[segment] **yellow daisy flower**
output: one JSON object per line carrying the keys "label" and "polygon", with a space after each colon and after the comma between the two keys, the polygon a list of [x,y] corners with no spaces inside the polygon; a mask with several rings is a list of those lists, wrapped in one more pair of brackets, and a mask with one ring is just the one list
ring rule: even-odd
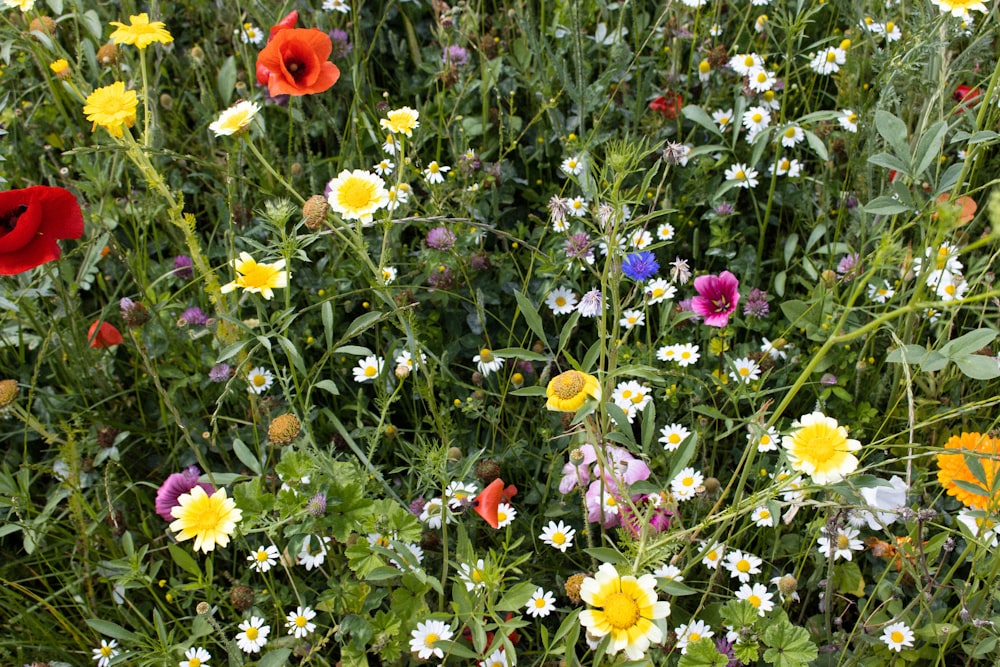
{"label": "yellow daisy flower", "polygon": [[860,441],[848,438],[846,429],[838,425],[838,421],[817,411],[801,418],[792,424],[793,434],[783,437],[783,445],[787,451],[791,467],[795,470],[810,475],[815,484],[829,484],[837,482],[856,470],[859,460],[851,453],[861,449]]}
{"label": "yellow daisy flower", "polygon": [[[939,467],[938,480],[948,493],[968,507],[983,510],[1000,508],[1000,494],[991,497],[991,492],[997,473],[1000,468],[1000,440],[976,432],[968,433],[964,432],[959,435],[952,436],[945,445],[945,449],[957,452],[938,454],[936,458]],[[983,469],[986,484],[977,478],[970,469],[966,457],[977,457]],[[983,489],[982,493],[976,493],[956,483],[956,480]]]}
{"label": "yellow daisy flower", "polygon": [[70,72],[70,67],[68,61],[65,59],[58,59],[49,64],[49,66],[52,72],[61,77],[68,76]]}
{"label": "yellow daisy flower", "polygon": [[596,377],[576,370],[568,370],[551,379],[546,389],[547,400],[546,408],[552,411],[567,412],[575,413],[584,403],[588,396],[599,401],[601,397],[601,388]]}
{"label": "yellow daisy flower", "polygon": [[201,486],[195,486],[191,491],[178,497],[178,505],[171,508],[171,513],[175,520],[169,525],[170,529],[178,533],[176,537],[179,542],[195,537],[194,550],[206,553],[213,550],[215,546],[226,547],[237,523],[242,519],[242,511],[237,508],[233,499],[228,498],[225,488],[217,490],[210,497]]}
{"label": "yellow daisy flower", "polygon": [[235,280],[221,287],[221,293],[229,293],[239,287],[248,292],[261,294],[267,301],[273,297],[273,289],[288,287],[288,272],[283,270],[285,263],[283,259],[271,264],[257,263],[249,253],[241,251],[239,259],[233,260],[234,267],[238,275]]}
{"label": "yellow daisy flower", "polygon": [[412,130],[419,127],[419,112],[409,107],[402,107],[402,108],[389,111],[386,118],[380,120],[380,126],[385,129],[394,134],[403,134],[408,137],[412,136]]}
{"label": "yellow daisy flower", "polygon": [[375,212],[389,203],[389,196],[382,178],[365,170],[343,171],[328,184],[329,193],[328,198],[332,211],[341,214],[345,220],[359,220],[364,224],[371,223]]}
{"label": "yellow daisy flower", "polygon": [[134,45],[140,49],[144,49],[149,45],[157,42],[166,44],[172,42],[173,38],[165,28],[165,24],[161,22],[150,22],[147,13],[140,13],[129,18],[130,26],[119,22],[111,22],[109,24],[118,28],[110,35],[110,39],[116,44],[127,44]]}
{"label": "yellow daisy flower", "polygon": [[88,120],[93,122],[92,131],[99,125],[104,128],[113,136],[119,138],[123,137],[123,128],[134,125],[136,118],[137,97],[135,90],[125,90],[124,82],[116,82],[110,85],[94,90],[85,100],[84,112]]}
{"label": "yellow daisy flower", "polygon": [[651,643],[659,644],[663,639],[663,633],[654,621],[668,616],[670,612],[670,602],[657,601],[656,578],[648,573],[638,578],[631,576],[620,576],[612,564],[606,563],[601,565],[594,577],[587,577],[580,586],[580,598],[595,609],[584,610],[580,615],[580,622],[594,638],[611,634],[611,640],[608,651],[613,654],[623,650],[629,660],[641,660]]}

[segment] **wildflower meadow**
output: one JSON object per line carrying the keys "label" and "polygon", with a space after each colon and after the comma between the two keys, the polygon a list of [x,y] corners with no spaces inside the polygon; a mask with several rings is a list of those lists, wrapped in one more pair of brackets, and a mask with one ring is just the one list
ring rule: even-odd
{"label": "wildflower meadow", "polygon": [[344,0],[121,2],[0,0],[0,665],[238,667],[401,665],[775,667],[1000,665],[1000,286],[992,266],[1000,253],[1000,73],[995,0]]}

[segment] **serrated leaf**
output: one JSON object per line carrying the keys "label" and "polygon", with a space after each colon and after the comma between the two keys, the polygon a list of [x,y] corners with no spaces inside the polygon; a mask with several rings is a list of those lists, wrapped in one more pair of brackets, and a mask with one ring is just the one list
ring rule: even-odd
{"label": "serrated leaf", "polygon": [[769,625],[763,633],[763,640],[768,646],[763,655],[764,660],[778,667],[805,667],[818,656],[817,646],[810,640],[809,633],[803,628],[793,625],[787,621]]}
{"label": "serrated leaf", "polygon": [[729,662],[729,658],[717,650],[715,642],[712,638],[703,638],[695,642],[687,644],[686,654],[681,656],[678,663],[679,667],[726,667]]}
{"label": "serrated leaf", "polygon": [[753,626],[759,616],[758,610],[746,600],[729,600],[719,610],[720,617],[726,624],[738,629]]}

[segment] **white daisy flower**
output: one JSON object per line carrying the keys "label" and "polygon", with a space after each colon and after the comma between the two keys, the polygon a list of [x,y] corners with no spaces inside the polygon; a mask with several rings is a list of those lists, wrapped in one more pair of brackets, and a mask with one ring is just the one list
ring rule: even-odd
{"label": "white daisy flower", "polygon": [[714,570],[717,568],[723,557],[725,550],[725,545],[720,543],[713,543],[711,546],[707,547],[701,552],[702,556],[702,564],[709,569]]}
{"label": "white daisy flower", "polygon": [[543,618],[548,616],[551,612],[555,610],[555,599],[553,593],[545,590],[539,587],[533,595],[526,605],[526,613],[531,616],[537,618]]}
{"label": "white daisy flower", "polygon": [[724,567],[729,571],[731,578],[739,579],[743,583],[749,582],[751,575],[758,574],[761,572],[760,566],[763,561],[758,557],[750,553],[737,550],[728,552],[725,558]]}
{"label": "white daisy flower", "polygon": [[252,616],[244,621],[237,627],[242,631],[236,635],[238,647],[245,653],[259,653],[262,647],[267,644],[267,637],[270,631],[270,626],[265,624],[264,619],[256,616]]}
{"label": "white daisy flower", "polygon": [[266,573],[275,565],[280,554],[277,548],[273,545],[264,546],[260,546],[246,558],[250,563],[250,569],[262,573]]}
{"label": "white daisy flower", "polygon": [[499,503],[497,506],[497,514],[498,524],[497,528],[503,528],[512,524],[517,515],[517,513],[513,506],[507,503]]}
{"label": "white daisy flower", "polygon": [[724,110],[717,110],[712,113],[712,118],[715,123],[719,125],[720,130],[724,130],[730,126],[733,120],[733,111],[731,108]]}
{"label": "white daisy flower", "polygon": [[692,499],[696,494],[704,482],[703,474],[690,466],[681,470],[674,478],[671,482],[671,491],[678,501],[686,501]]}
{"label": "white daisy flower", "polygon": [[699,346],[688,343],[686,343],[679,346],[676,355],[676,361],[680,367],[686,367],[695,363],[700,359]]}
{"label": "white daisy flower", "polygon": [[827,75],[838,72],[841,65],[846,64],[846,51],[839,47],[830,47],[817,53],[810,62],[810,67],[818,74],[823,75]]}
{"label": "white daisy flower", "polygon": [[342,13],[349,13],[351,10],[348,0],[324,0],[323,9],[329,11],[336,11]]}
{"label": "white daisy flower", "polygon": [[373,166],[373,170],[380,176],[387,176],[392,174],[395,167],[395,164],[387,158],[380,161],[380,162]]}
{"label": "white daisy flower", "polygon": [[315,541],[318,545],[316,554],[312,552],[312,544],[314,536],[310,535],[304,539],[300,550],[296,557],[298,563],[304,566],[307,571],[320,567],[325,561],[325,557],[328,551],[327,546],[332,540],[328,537],[323,537]]}
{"label": "white daisy flower", "polygon": [[567,211],[568,214],[575,217],[582,217],[588,212],[588,202],[581,197],[574,197],[566,201]]}
{"label": "white daisy flower", "polygon": [[656,236],[658,241],[666,242],[670,242],[674,240],[675,236],[675,228],[669,223],[662,223],[657,228]]}
{"label": "white daisy flower", "polygon": [[884,280],[882,286],[874,284],[869,284],[868,289],[868,298],[875,303],[880,304],[884,304],[885,303],[894,296],[895,292],[887,280]]}
{"label": "white daisy flower", "polygon": [[750,433],[746,436],[749,443],[756,444],[757,450],[760,453],[777,450],[781,437],[776,428],[772,426],[762,433],[758,433],[755,429],[751,429]]}
{"label": "white daisy flower", "polygon": [[390,267],[383,267],[381,270],[382,285],[388,285],[395,281],[398,275],[397,268],[389,266]]}
{"label": "white daisy flower", "polygon": [[710,628],[704,621],[698,620],[692,620],[690,623],[681,625],[674,630],[677,637],[676,649],[680,649],[682,655],[687,655],[687,647],[689,643],[695,643],[704,638],[710,638],[714,636],[714,632]]}
{"label": "white daisy flower", "polygon": [[676,293],[676,287],[663,278],[659,278],[649,281],[644,290],[647,305],[653,305],[663,301],[673,299]]}
{"label": "white daisy flower", "polygon": [[211,659],[211,655],[207,650],[202,647],[191,647],[185,651],[184,655],[187,660],[179,661],[179,667],[207,667],[208,663]]}
{"label": "white daisy flower", "polygon": [[545,303],[555,315],[563,315],[572,313],[575,310],[578,303],[578,297],[572,290],[562,287],[558,287],[550,292],[546,298]]}
{"label": "white daisy flower", "polygon": [[484,575],[485,563],[483,559],[478,559],[476,565],[472,566],[464,563],[459,565],[458,574],[459,580],[464,584],[467,591],[485,587]]}
{"label": "white daisy flower", "polygon": [[575,529],[565,524],[561,521],[558,522],[550,521],[538,538],[546,544],[565,553],[567,549],[571,547],[573,543],[573,539],[576,533]]}
{"label": "white daisy flower", "polygon": [[485,377],[489,376],[492,372],[498,372],[504,365],[505,359],[496,355],[488,348],[482,348],[479,354],[473,357],[473,362],[476,363],[478,371]]}
{"label": "white daisy flower", "polygon": [[885,627],[881,639],[884,644],[892,650],[899,652],[905,647],[913,647],[914,634],[910,628],[903,622],[896,622]]}
{"label": "white daisy flower", "polygon": [[92,649],[93,655],[93,659],[97,661],[97,667],[109,667],[111,660],[121,653],[117,648],[117,641],[113,639],[110,641],[102,639],[100,647]]}
{"label": "white daisy flower", "polygon": [[442,166],[436,161],[431,161],[423,172],[426,179],[429,184],[436,184],[444,182],[444,174],[452,169],[448,166]]}
{"label": "white daisy flower", "polygon": [[679,567],[671,564],[663,564],[653,570],[652,574],[656,577],[665,579],[676,582],[682,582],[684,578]]}
{"label": "white daisy flower", "polygon": [[384,366],[384,359],[373,355],[365,358],[359,361],[357,366],[352,369],[353,371],[354,380],[359,383],[371,382],[382,373]]}
{"label": "white daisy flower", "polygon": [[751,520],[757,527],[774,527],[774,518],[770,511],[765,506],[760,506],[755,508],[751,514]]}
{"label": "white daisy flower", "polygon": [[581,156],[569,156],[561,163],[560,167],[564,174],[578,176],[583,172],[584,166],[584,162]]}
{"label": "white daisy flower", "polygon": [[680,424],[674,423],[664,426],[660,431],[661,435],[658,441],[663,446],[666,451],[676,451],[685,440],[692,434],[686,427]]}
{"label": "white daisy flower", "polygon": [[248,391],[252,393],[261,394],[271,387],[274,382],[274,376],[272,372],[262,367],[254,367],[248,374],[247,379],[249,387]]}
{"label": "white daisy flower", "polygon": [[757,171],[748,167],[742,163],[734,163],[731,167],[725,170],[725,179],[731,181],[735,181],[738,187],[749,189],[756,187],[758,183],[757,177],[758,175]]}
{"label": "white daisy flower", "polygon": [[763,584],[755,583],[751,586],[750,584],[743,584],[736,594],[736,598],[740,600],[745,600],[758,610],[759,616],[763,617],[774,608],[773,598],[773,594],[767,591],[767,588]]}
{"label": "white daisy flower", "polygon": [[744,358],[737,359],[732,362],[733,368],[729,373],[730,377],[736,381],[748,384],[759,379],[760,375],[760,368],[758,364],[745,356]]}
{"label": "white daisy flower", "polygon": [[846,130],[853,133],[858,133],[858,128],[857,122],[858,120],[858,115],[850,109],[842,109],[841,114],[837,119],[839,124]]}
{"label": "white daisy flower", "polygon": [[641,250],[650,245],[653,241],[652,233],[644,229],[635,232],[630,236],[630,241],[633,248]]}
{"label": "white daisy flower", "polygon": [[418,624],[411,634],[410,651],[417,654],[419,659],[426,660],[433,656],[440,659],[444,659],[444,653],[442,649],[435,646],[435,642],[451,640],[453,634],[449,626],[441,621],[430,619]]}
{"label": "white daisy flower", "polygon": [[310,621],[316,616],[316,612],[307,607],[298,606],[295,612],[289,612],[287,616],[285,625],[289,634],[297,638],[303,638],[315,631],[316,625]]}
{"label": "white daisy flower", "polygon": [[835,561],[841,558],[849,561],[853,560],[853,551],[859,551],[864,549],[864,543],[858,538],[860,531],[851,527],[838,528],[834,535],[829,534],[825,528],[822,530],[823,534],[817,541],[819,553],[823,556],[831,558]]}
{"label": "white daisy flower", "polygon": [[747,75],[747,85],[753,92],[761,93],[772,89],[776,82],[776,76],[774,72],[767,71],[765,67],[754,67]]}
{"label": "white daisy flower", "polygon": [[636,327],[645,325],[645,313],[639,310],[625,310],[619,324],[627,330],[630,330]]}
{"label": "white daisy flower", "polygon": [[747,109],[742,118],[742,123],[744,127],[750,133],[754,135],[766,128],[770,125],[771,119],[770,111],[767,107],[761,106],[755,106]]}
{"label": "white daisy flower", "polygon": [[739,74],[745,76],[754,68],[759,68],[764,66],[764,61],[762,57],[755,53],[746,53],[744,54],[738,54],[732,57],[729,62],[729,67]]}

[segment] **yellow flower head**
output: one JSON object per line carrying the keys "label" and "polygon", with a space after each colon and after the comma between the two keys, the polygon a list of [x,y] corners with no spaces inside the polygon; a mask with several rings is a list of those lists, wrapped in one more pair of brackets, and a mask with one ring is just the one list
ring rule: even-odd
{"label": "yellow flower head", "polygon": [[69,62],[65,59],[58,59],[49,64],[49,66],[52,72],[61,77],[69,74]]}
{"label": "yellow flower head", "polygon": [[412,136],[412,130],[419,127],[419,112],[409,107],[403,107],[399,109],[392,110],[387,113],[387,118],[380,120],[380,126],[385,129],[394,134],[403,134],[408,137]]}
{"label": "yellow flower head", "polygon": [[[1000,494],[991,497],[990,493],[1000,466],[1000,440],[980,433],[963,433],[951,437],[945,445],[946,450],[957,450],[957,453],[937,454],[938,479],[949,495],[953,496],[968,507],[976,509],[993,510],[1000,507]],[[970,470],[966,457],[975,457],[982,466],[986,484]],[[957,480],[982,489],[982,493],[977,493],[964,486],[958,485]]]}
{"label": "yellow flower head", "polygon": [[235,280],[221,287],[222,293],[228,293],[239,287],[248,292],[261,294],[267,301],[273,297],[273,290],[287,287],[288,281],[288,272],[283,270],[285,263],[283,259],[271,264],[257,263],[249,253],[241,252],[240,257],[232,262],[238,275]]}
{"label": "yellow flower head", "polygon": [[195,486],[190,492],[180,495],[177,500],[178,504],[171,509],[171,513],[175,520],[169,525],[170,529],[178,533],[176,537],[179,542],[195,537],[194,550],[206,553],[213,550],[215,546],[226,547],[237,523],[242,519],[242,511],[237,508],[233,499],[228,498],[225,488],[217,490],[210,497],[201,486]]}
{"label": "yellow flower head", "polygon": [[241,100],[231,107],[222,112],[217,120],[210,125],[209,129],[217,136],[226,136],[235,135],[248,128],[253,119],[259,111],[259,105],[251,101]]}
{"label": "yellow flower head", "polygon": [[95,90],[87,97],[83,111],[87,115],[87,119],[93,122],[92,132],[99,125],[107,130],[112,136],[120,138],[123,136],[123,128],[132,126],[136,119],[137,98],[135,90],[125,90],[124,82],[116,82],[110,85]]}
{"label": "yellow flower head", "polygon": [[932,4],[936,5],[942,13],[949,13],[956,18],[961,18],[967,16],[971,10],[987,13],[988,9],[984,3],[980,0],[931,0]]}
{"label": "yellow flower head", "polygon": [[613,654],[623,650],[629,660],[641,660],[651,643],[660,644],[664,635],[654,621],[668,616],[670,612],[670,602],[657,601],[655,576],[648,574],[638,578],[631,576],[620,576],[612,564],[604,563],[594,576],[585,578],[580,587],[580,596],[583,601],[595,608],[583,611],[580,615],[580,622],[593,637],[602,637],[611,634],[611,641],[607,651]]}
{"label": "yellow flower head", "polygon": [[140,49],[145,49],[148,45],[157,42],[166,44],[172,42],[173,38],[165,28],[165,24],[161,22],[150,22],[147,13],[141,13],[130,17],[130,26],[119,22],[111,22],[109,24],[118,28],[110,35],[110,39],[116,44],[127,44],[134,45]]}
{"label": "yellow flower head", "polygon": [[783,437],[783,445],[787,451],[791,467],[795,470],[810,475],[816,484],[829,484],[837,482],[856,470],[859,461],[852,453],[862,448],[859,441],[848,438],[846,429],[838,424],[836,420],[817,411],[802,417],[792,424],[793,434]]}
{"label": "yellow flower head", "polygon": [[378,175],[362,170],[344,171],[330,181],[328,198],[332,211],[341,214],[345,220],[360,220],[364,225],[372,222],[374,212],[388,204],[389,200],[388,192],[385,188],[385,183]]}
{"label": "yellow flower head", "polygon": [[551,379],[546,388],[547,401],[546,408],[554,411],[575,413],[584,403],[589,396],[599,401],[601,397],[601,388],[595,376],[570,369]]}
{"label": "yellow flower head", "polygon": [[7,8],[17,8],[26,13],[32,10],[35,4],[35,0],[3,0],[3,5]]}

